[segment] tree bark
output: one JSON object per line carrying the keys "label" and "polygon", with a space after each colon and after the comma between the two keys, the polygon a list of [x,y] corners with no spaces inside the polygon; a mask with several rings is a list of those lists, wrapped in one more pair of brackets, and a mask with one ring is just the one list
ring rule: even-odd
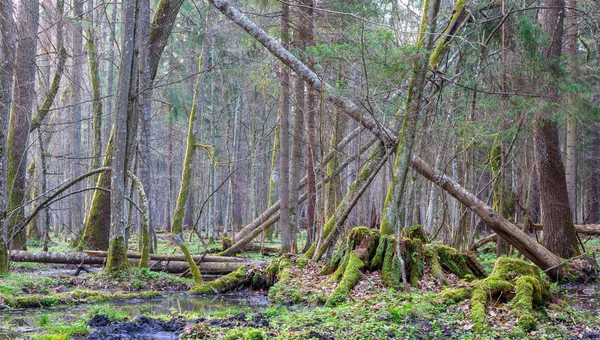
{"label": "tree bark", "polygon": [[180,8],[184,1],[182,0],[160,0],[155,11],[150,28],[151,26],[150,37],[150,73],[151,79],[155,79],[161,57],[171,32]]}
{"label": "tree bark", "polygon": [[10,117],[11,104],[12,100],[13,78],[15,64],[16,36],[15,24],[13,14],[14,9],[12,0],[0,0],[0,32],[1,36],[0,55],[1,62],[0,65],[0,276],[9,272],[9,260],[8,251],[10,244],[8,243],[9,237],[6,218],[7,214],[7,151],[7,140],[8,124]]}
{"label": "tree bark", "polygon": [[[111,208],[110,201],[111,193],[103,190],[95,190],[93,194],[88,214],[84,222],[84,230],[77,249],[108,250],[109,246],[110,224]],[[104,167],[111,167],[112,163],[114,128],[111,131],[102,165]],[[111,177],[110,173],[101,173],[97,176],[96,187],[103,188],[109,190],[111,189]]]}
{"label": "tree bark", "polygon": [[[86,30],[87,36],[87,48],[89,64],[89,69],[92,91],[93,121],[92,123],[93,127],[92,163],[92,168],[100,167],[102,146],[102,115],[103,113],[101,87],[99,72],[99,63],[96,50],[96,40],[94,14],[94,0],[88,0],[87,16],[89,22]],[[93,178],[94,182],[98,178]]]}
{"label": "tree bark", "polygon": [[24,210],[23,203],[25,195],[25,191],[27,164],[27,142],[29,134],[32,109],[35,100],[34,91],[36,72],[36,57],[37,35],[39,16],[39,0],[23,0],[20,4],[17,16],[17,31],[19,35],[16,51],[15,70],[12,105],[8,135],[7,176],[8,204],[8,228],[10,235],[10,249],[27,249],[26,231],[15,232],[23,220],[24,216]]}
{"label": "tree bark", "polygon": [[[546,113],[541,113],[534,130],[535,154],[536,158],[544,229],[543,245],[555,254],[568,259],[578,254],[576,237],[569,202],[564,166],[561,157],[557,123],[550,118]],[[544,0],[539,13],[539,18],[544,32],[551,38],[550,45],[541,51],[542,55],[546,60],[548,70],[556,75],[557,64],[561,55],[564,13],[564,0]],[[556,107],[559,101],[557,89],[551,84],[548,89],[549,97],[546,102],[541,102],[540,112],[553,111],[550,107]]]}
{"label": "tree bark", "polygon": [[[289,147],[289,99],[290,77],[288,67],[284,62],[280,66],[280,72],[279,76],[280,84],[279,112],[280,114],[280,140],[279,171],[280,175],[279,182],[280,212],[280,220],[279,224],[280,228],[281,248],[282,253],[289,253],[292,249],[291,231],[289,210],[290,206],[289,198],[290,193],[289,182],[290,177],[289,172],[289,160],[290,156]],[[282,11],[280,20],[281,38],[281,44],[286,47],[289,43],[289,4],[282,3]]]}
{"label": "tree bark", "polygon": [[[436,30],[438,12],[440,4],[439,0],[426,1],[423,10],[421,25],[416,47],[422,50],[415,59],[413,67],[413,72],[407,95],[403,121],[396,152],[396,158],[383,210],[380,231],[381,235],[399,234],[402,227],[398,222],[398,217],[403,200],[409,166],[409,162],[415,142],[416,132],[420,114],[424,87],[434,40],[434,34]],[[440,55],[444,51],[435,51]],[[398,116],[402,113],[398,112]]]}
{"label": "tree bark", "polygon": [[[80,164],[83,157],[81,142],[81,98],[82,84],[83,62],[82,27],[80,23],[83,13],[83,0],[73,0],[72,5],[76,19],[73,23],[72,54],[71,95],[70,118],[73,122],[71,128],[71,135],[70,142],[71,152],[70,173],[72,178],[78,177],[81,173],[81,168]],[[71,230],[78,236],[83,228],[83,195],[79,193],[71,196],[70,209],[70,220]],[[74,192],[79,191],[82,187],[80,182],[73,187]]]}
{"label": "tree bark", "polygon": [[121,55],[115,112],[115,128],[112,160],[111,189],[110,205],[111,217],[109,249],[109,255],[106,266],[108,271],[118,271],[129,266],[126,260],[125,232],[126,224],[124,213],[125,179],[127,168],[128,142],[131,124],[129,114],[130,96],[135,43],[136,10],[137,0],[123,2],[122,22]]}

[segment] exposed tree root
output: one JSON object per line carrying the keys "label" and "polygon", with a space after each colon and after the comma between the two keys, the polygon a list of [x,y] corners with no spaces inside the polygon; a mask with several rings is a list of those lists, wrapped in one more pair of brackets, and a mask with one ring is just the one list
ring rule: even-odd
{"label": "exposed tree root", "polygon": [[445,290],[442,294],[446,300],[459,301],[471,297],[471,316],[476,331],[481,331],[485,328],[486,314],[486,304],[491,300],[510,301],[514,313],[519,317],[518,324],[525,332],[535,329],[536,321],[533,315],[533,308],[547,302],[551,295],[548,282],[542,276],[542,272],[537,266],[529,264],[522,260],[502,257],[498,259],[490,276],[484,279],[472,282],[471,287]]}

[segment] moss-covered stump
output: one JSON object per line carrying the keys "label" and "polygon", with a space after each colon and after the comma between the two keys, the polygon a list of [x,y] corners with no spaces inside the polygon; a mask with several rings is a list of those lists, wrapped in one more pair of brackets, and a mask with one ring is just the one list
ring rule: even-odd
{"label": "moss-covered stump", "polygon": [[471,297],[471,317],[476,331],[481,331],[485,328],[486,314],[486,306],[489,300],[495,300],[509,302],[515,315],[519,317],[518,324],[525,331],[533,330],[536,326],[535,318],[533,314],[533,308],[547,302],[551,295],[549,283],[541,276],[541,270],[536,266],[519,259],[502,257],[497,260],[493,270],[489,277],[473,282],[471,288],[458,290],[445,290],[442,295],[448,300],[459,301]]}
{"label": "moss-covered stump", "polygon": [[379,240],[379,236],[378,232],[363,226],[359,226],[352,229],[344,241],[343,246],[339,248],[326,266],[325,266],[320,274],[325,275],[334,273],[334,279],[340,279],[345,270],[351,252],[359,246],[366,239],[368,242],[361,246],[368,252],[369,259],[374,256]]}
{"label": "moss-covered stump", "polygon": [[425,272],[425,267],[429,266],[434,277],[442,283],[446,283],[445,272],[452,273],[464,279],[484,278],[485,274],[482,267],[472,255],[460,252],[456,249],[441,245],[427,244],[427,236],[419,225],[407,229],[402,234],[408,237],[399,238],[395,235],[380,235],[376,232],[365,227],[357,227],[351,230],[343,244],[324,268],[321,274],[332,274],[328,282],[340,282],[327,301],[327,306],[334,306],[348,299],[352,289],[359,281],[363,270],[381,270],[382,281],[386,287],[397,289],[404,289],[404,274],[408,285],[417,286]]}
{"label": "moss-covered stump", "polygon": [[411,227],[403,229],[402,234],[403,237],[406,238],[415,240],[416,239],[420,239],[425,245],[425,243],[429,243],[429,238],[426,233],[423,229],[421,225],[415,225]]}

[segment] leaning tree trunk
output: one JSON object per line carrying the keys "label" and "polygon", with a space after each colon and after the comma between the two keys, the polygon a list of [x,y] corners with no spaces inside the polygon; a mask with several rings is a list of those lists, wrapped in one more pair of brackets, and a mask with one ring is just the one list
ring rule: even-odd
{"label": "leaning tree trunk", "polygon": [[[6,175],[7,169],[6,165],[7,155],[7,137],[8,125],[12,96],[13,74],[15,62],[16,34],[13,13],[13,5],[12,0],[0,0],[0,35],[1,33],[0,57],[3,61],[0,65],[0,216],[6,216],[7,212],[7,188]],[[0,275],[7,274],[9,269],[8,246],[8,237],[7,222],[5,218],[0,218]]]}
{"label": "leaning tree trunk", "polygon": [[9,244],[12,249],[26,249],[26,230],[16,230],[24,218],[24,204],[27,164],[27,144],[29,133],[32,107],[35,100],[34,93],[36,70],[36,58],[37,32],[39,16],[39,0],[23,0],[20,4],[17,18],[19,39],[16,48],[13,97],[8,134],[7,174],[8,206],[8,218]]}
{"label": "leaning tree trunk", "polygon": [[[535,152],[537,165],[544,230],[543,245],[555,254],[566,259],[578,254],[576,236],[569,204],[569,200],[565,175],[565,169],[561,157],[560,144],[558,136],[558,126],[551,116],[541,112],[534,130]],[[542,25],[542,30],[551,37],[550,45],[541,52],[545,59],[551,73],[557,72],[562,46],[564,10],[564,0],[547,0],[542,2],[542,8],[539,12],[539,19]],[[559,101],[559,95],[554,85],[549,85],[548,91],[549,95],[549,100],[540,102],[540,112],[553,111],[551,107],[556,107]]]}

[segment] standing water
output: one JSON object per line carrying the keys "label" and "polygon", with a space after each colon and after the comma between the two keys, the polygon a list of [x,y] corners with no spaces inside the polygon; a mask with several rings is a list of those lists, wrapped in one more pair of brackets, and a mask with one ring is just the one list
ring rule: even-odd
{"label": "standing water", "polygon": [[74,322],[82,316],[87,315],[101,307],[119,313],[128,315],[130,320],[143,315],[151,317],[159,315],[165,315],[173,317],[187,313],[191,313],[200,316],[214,312],[238,311],[242,309],[253,311],[258,311],[268,304],[268,300],[264,295],[256,294],[229,294],[209,297],[201,296],[189,296],[177,295],[169,297],[147,300],[130,300],[114,302],[109,304],[95,304],[72,306],[63,306],[51,308],[36,308],[9,310],[0,313],[0,339],[26,339],[38,330],[40,323],[45,321],[53,324]]}

